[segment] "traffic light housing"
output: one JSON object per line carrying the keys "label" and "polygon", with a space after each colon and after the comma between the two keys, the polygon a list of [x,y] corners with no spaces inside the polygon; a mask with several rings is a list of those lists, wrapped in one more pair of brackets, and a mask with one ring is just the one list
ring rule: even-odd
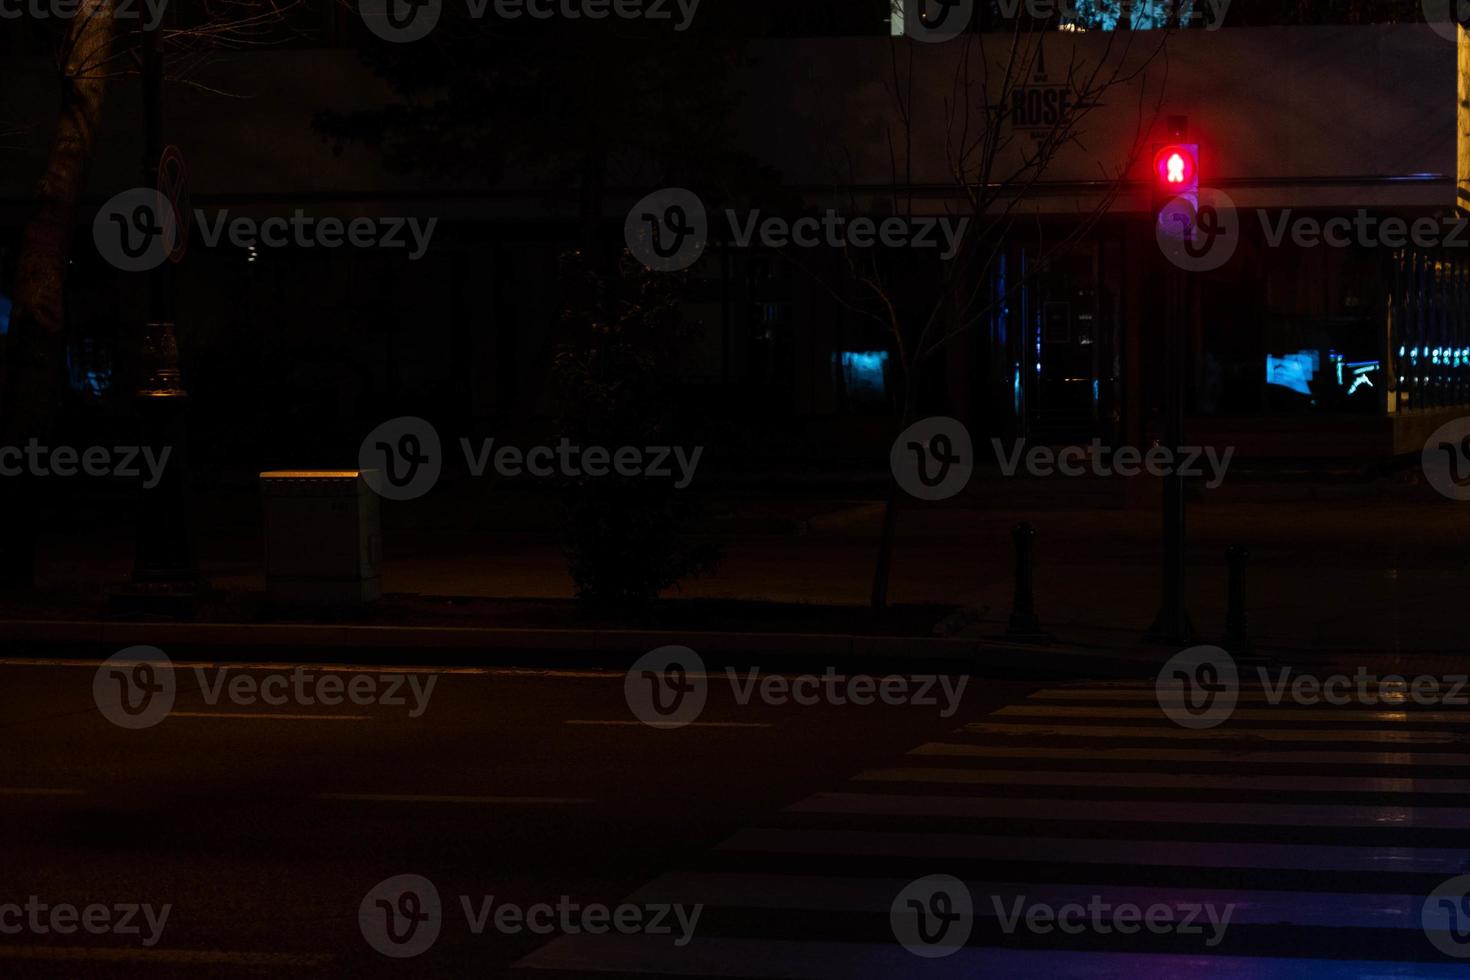
{"label": "traffic light housing", "polygon": [[1199,144],[1175,142],[1155,145],[1151,170],[1152,208],[1156,223],[1170,236],[1182,239],[1190,237],[1199,203],[1200,175]]}

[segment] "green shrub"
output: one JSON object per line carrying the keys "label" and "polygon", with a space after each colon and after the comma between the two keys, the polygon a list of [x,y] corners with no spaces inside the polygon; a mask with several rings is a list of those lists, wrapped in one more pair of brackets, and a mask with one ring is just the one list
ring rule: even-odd
{"label": "green shrub", "polygon": [[[678,354],[699,329],[684,318],[679,305],[687,282],[683,275],[650,272],[625,252],[614,275],[601,275],[589,269],[579,252],[564,257],[560,276],[566,296],[561,319],[562,339],[555,356],[554,379],[561,414],[560,434],[578,445],[607,447],[692,446],[700,444],[679,404]],[[660,593],[691,576],[712,570],[720,558],[717,548],[689,540],[695,513],[689,489],[675,489],[674,478],[626,477],[613,472],[605,477],[572,479],[565,488],[566,552],[578,595],[588,610],[601,614],[644,615]]]}

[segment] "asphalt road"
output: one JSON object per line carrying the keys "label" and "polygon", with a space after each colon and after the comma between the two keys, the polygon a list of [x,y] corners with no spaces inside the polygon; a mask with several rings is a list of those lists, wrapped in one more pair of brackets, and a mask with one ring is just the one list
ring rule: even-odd
{"label": "asphalt road", "polygon": [[[767,704],[758,693],[742,706],[725,678],[713,679],[699,720],[678,729],[648,727],[630,711],[621,671],[474,671],[419,673],[390,692],[392,672],[378,666],[312,670],[298,690],[290,667],[229,669],[220,688],[218,667],[176,658],[177,690],[170,713],[151,727],[128,730],[108,721],[93,697],[99,662],[12,662],[0,666],[0,715],[6,748],[0,768],[0,827],[5,851],[0,903],[144,905],[173,907],[154,945],[140,909],[138,935],[57,934],[44,910],[18,934],[0,934],[0,975],[133,976],[323,972],[328,975],[495,975],[548,941],[545,935],[469,929],[461,899],[500,904],[612,904],[664,871],[687,863],[739,829],[812,793],[838,787],[857,771],[889,760],[1015,695],[1016,686],[974,681],[950,719],[940,706]],[[425,877],[438,888],[446,921],[433,947],[412,958],[388,958],[371,949],[359,925],[359,906],[376,883],[406,873]],[[322,705],[322,677],[374,684],[374,695],[405,704],[353,704],[344,686],[341,705]],[[272,674],[285,676],[247,694],[241,676],[263,683]]]}
{"label": "asphalt road", "polygon": [[[760,679],[748,691],[716,671],[626,677],[621,671],[417,671],[405,679],[383,667],[216,666],[177,655],[170,664],[0,661],[5,754],[0,765],[0,974],[7,976],[278,976],[1174,977],[1448,977],[1470,975],[1470,809],[1470,708],[1387,704],[1335,707],[1276,704],[1247,682],[1228,721],[1202,729],[1178,724],[1149,681],[1022,684],[972,679],[951,703],[958,682]],[[894,703],[921,693],[934,704]]]}

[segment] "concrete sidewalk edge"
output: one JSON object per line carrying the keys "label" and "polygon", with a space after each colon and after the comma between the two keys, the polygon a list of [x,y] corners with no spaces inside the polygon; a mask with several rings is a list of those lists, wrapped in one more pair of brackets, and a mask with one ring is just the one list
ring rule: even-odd
{"label": "concrete sidewalk edge", "polygon": [[218,649],[223,656],[279,646],[329,651],[423,651],[444,654],[488,654],[487,661],[498,661],[511,654],[570,659],[601,655],[622,661],[665,645],[686,645],[702,655],[747,657],[755,653],[796,659],[827,658],[844,661],[930,662],[963,665],[973,669],[996,668],[1006,674],[1048,676],[1072,673],[1131,675],[1156,669],[1164,657],[1130,656],[1115,650],[1082,650],[1060,645],[1026,645],[985,638],[906,637],[838,634],[591,629],[535,629],[460,627],[90,621],[13,620],[0,622],[4,643],[123,649],[132,645],[208,647]]}

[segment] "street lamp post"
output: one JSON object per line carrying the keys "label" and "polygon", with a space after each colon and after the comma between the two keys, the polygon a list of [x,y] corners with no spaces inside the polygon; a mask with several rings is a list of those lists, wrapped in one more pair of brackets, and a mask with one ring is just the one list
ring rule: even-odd
{"label": "street lamp post", "polygon": [[[188,483],[187,422],[188,395],[182,381],[173,315],[172,261],[163,263],[149,274],[149,317],[142,344],[142,382],[135,394],[142,445],[150,448],[155,458],[167,460],[155,485],[140,490],[131,585],[114,593],[125,605],[178,614],[189,614],[201,585],[191,537]],[[161,187],[162,131],[162,58],[155,30],[143,34],[144,52],[143,64],[145,131],[143,170],[145,186]],[[188,214],[177,214],[175,220],[185,223]]]}

